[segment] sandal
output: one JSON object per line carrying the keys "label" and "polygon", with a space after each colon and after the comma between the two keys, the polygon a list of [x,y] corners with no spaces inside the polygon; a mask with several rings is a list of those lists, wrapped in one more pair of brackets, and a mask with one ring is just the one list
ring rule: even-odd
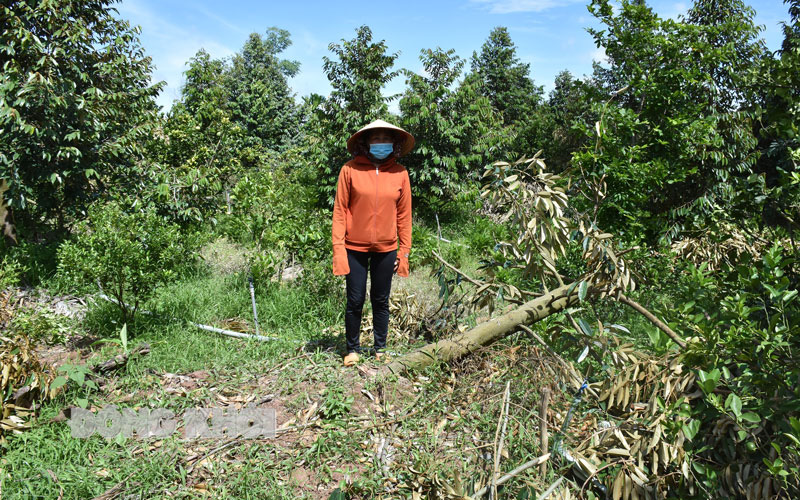
{"label": "sandal", "polygon": [[343,365],[347,367],[355,365],[359,360],[359,355],[355,352],[351,352],[346,355],[343,360]]}

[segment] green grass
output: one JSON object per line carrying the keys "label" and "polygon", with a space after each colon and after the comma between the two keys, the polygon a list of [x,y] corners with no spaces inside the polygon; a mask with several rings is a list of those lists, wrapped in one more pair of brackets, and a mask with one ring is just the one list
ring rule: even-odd
{"label": "green grass", "polygon": [[[101,494],[115,484],[126,479],[130,482],[129,493],[145,493],[156,488],[180,482],[180,471],[176,470],[175,457],[180,446],[175,439],[166,440],[158,449],[150,451],[144,442],[136,446],[133,442],[120,445],[97,436],[87,439],[78,439],[71,437],[69,427],[64,424],[38,424],[35,429],[15,437],[6,448],[3,459],[4,476],[0,482],[4,498],[58,498],[60,490],[64,490],[64,498],[91,498]],[[40,422],[55,416],[54,406],[42,411]],[[133,456],[136,449],[141,449],[141,453]]]}
{"label": "green grass", "polygon": [[[340,321],[343,311],[343,300],[336,295],[325,297],[314,296],[303,286],[269,284],[257,287],[257,304],[261,335],[286,339],[269,342],[236,339],[196,328],[188,321],[222,327],[219,323],[225,319],[235,318],[244,319],[252,326],[252,309],[246,277],[241,274],[226,276],[213,275],[196,277],[161,288],[142,309],[152,311],[154,315],[138,315],[135,324],[130,326],[131,343],[149,342],[153,349],[141,368],[159,367],[168,371],[192,371],[203,368],[239,366],[243,369],[263,367],[263,362],[293,351],[300,345],[310,342],[336,346],[341,341],[323,332],[325,328]],[[90,332],[103,337],[115,337],[120,327],[118,310],[115,305],[99,301],[86,317],[85,325]],[[246,349],[231,347],[245,345]]]}
{"label": "green grass", "polygon": [[[269,342],[237,339],[197,329],[185,320],[214,325],[227,318],[240,318],[252,321],[252,312],[245,274],[197,273],[183,281],[161,288],[143,308],[154,312],[152,316],[141,314],[129,329],[131,346],[147,341],[151,346],[150,354],[130,362],[113,382],[114,394],[90,394],[90,401],[98,407],[113,403],[120,394],[133,394],[134,398],[121,406],[139,405],[167,407],[178,413],[189,407],[199,406],[211,396],[207,388],[198,389],[189,398],[166,393],[157,374],[186,373],[206,369],[216,380],[215,389],[235,388],[295,355],[299,348],[309,343],[320,346],[309,358],[319,359],[319,348],[338,348],[341,340],[325,332],[327,326],[340,322],[343,308],[341,293],[321,297],[312,292],[319,284],[307,283],[320,277],[312,275],[300,284],[258,284],[257,305],[261,322],[261,334],[286,339]],[[62,406],[69,406],[83,390],[76,388],[43,408],[35,428],[18,436],[11,436],[5,448],[1,483],[3,498],[57,498],[62,487],[67,498],[94,497],[124,479],[142,486],[125,491],[150,495],[163,485],[185,484],[185,472],[181,471],[175,452],[183,447],[176,437],[167,438],[157,450],[147,451],[146,442],[130,441],[122,445],[95,436],[89,439],[73,439],[65,423],[46,424]],[[280,493],[274,465],[267,467],[260,465],[231,481],[219,479],[225,476],[224,468],[216,472],[218,481],[225,484],[216,493],[233,498],[256,498],[272,489],[272,498],[294,498],[293,493]],[[98,299],[90,309],[80,329],[94,337],[115,338],[121,326],[118,307]],[[119,352],[118,345],[95,346],[93,359],[105,359]],[[257,479],[261,485],[273,485],[255,495],[250,479]],[[146,451],[134,458],[132,451],[141,447]],[[47,471],[52,471],[59,480],[55,483]],[[146,467],[139,463],[146,459]]]}

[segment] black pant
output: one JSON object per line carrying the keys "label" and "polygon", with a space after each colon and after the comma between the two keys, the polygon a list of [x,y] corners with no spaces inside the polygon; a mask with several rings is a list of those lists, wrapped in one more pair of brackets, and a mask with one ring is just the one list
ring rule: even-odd
{"label": "black pant", "polygon": [[368,264],[371,281],[370,298],[372,306],[373,316],[374,348],[380,350],[385,348],[388,329],[389,315],[389,298],[397,251],[383,252],[361,252],[347,249],[348,260],[350,271],[346,277],[347,299],[345,318],[347,352],[360,352],[360,329],[366,290]]}

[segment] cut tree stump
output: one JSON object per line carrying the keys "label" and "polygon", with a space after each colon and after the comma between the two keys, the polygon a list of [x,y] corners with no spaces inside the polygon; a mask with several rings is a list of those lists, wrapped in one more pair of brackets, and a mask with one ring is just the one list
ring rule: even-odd
{"label": "cut tree stump", "polygon": [[417,370],[438,362],[448,362],[473,352],[479,348],[496,340],[514,331],[519,325],[533,323],[551,315],[562,311],[579,302],[577,282],[560,287],[525,303],[516,309],[480,324],[468,331],[450,338],[430,344],[397,359],[380,369],[378,373],[385,375],[391,373],[400,374],[406,371]]}
{"label": "cut tree stump", "polygon": [[115,357],[108,360],[95,366],[93,370],[97,375],[104,375],[125,365],[132,356],[145,355],[150,353],[150,345],[146,343],[140,345],[128,352],[117,355]]}

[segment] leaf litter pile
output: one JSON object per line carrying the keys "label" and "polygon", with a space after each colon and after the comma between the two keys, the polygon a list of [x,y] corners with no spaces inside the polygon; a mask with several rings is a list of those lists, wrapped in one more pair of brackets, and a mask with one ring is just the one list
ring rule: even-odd
{"label": "leaf litter pile", "polygon": [[[2,403],[2,420],[0,420],[0,439],[4,439],[7,432],[18,432],[31,427],[30,419],[33,415],[37,403],[52,397],[50,386],[53,377],[41,363],[30,340],[25,336],[9,336],[2,332],[0,336],[0,392],[3,396]],[[0,291],[0,331],[8,333],[14,311],[19,308],[19,298],[10,290]]]}

